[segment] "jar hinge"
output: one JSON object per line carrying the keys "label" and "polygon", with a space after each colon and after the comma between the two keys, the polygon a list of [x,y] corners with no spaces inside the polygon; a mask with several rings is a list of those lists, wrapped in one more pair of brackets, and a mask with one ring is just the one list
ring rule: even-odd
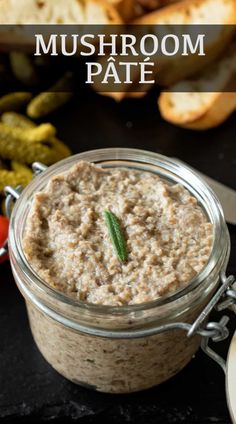
{"label": "jar hinge", "polygon": [[193,336],[195,334],[199,334],[202,336],[201,347],[204,352],[216,362],[220,365],[224,372],[226,372],[226,365],[225,360],[209,347],[209,341],[211,340],[217,342],[224,340],[228,337],[229,333],[227,326],[229,320],[229,316],[223,316],[219,322],[208,322],[205,327],[205,332],[202,331],[203,329],[202,325],[207,317],[214,308],[218,311],[221,311],[231,306],[236,303],[236,291],[232,287],[235,282],[234,276],[230,276],[226,277],[225,273],[222,272],[220,276],[220,280],[222,284],[220,286],[212,298],[191,326],[187,333],[187,337]]}

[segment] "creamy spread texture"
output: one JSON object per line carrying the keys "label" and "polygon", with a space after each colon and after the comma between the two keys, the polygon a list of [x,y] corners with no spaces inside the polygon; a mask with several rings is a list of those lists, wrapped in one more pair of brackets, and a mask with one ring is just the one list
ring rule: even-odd
{"label": "creamy spread texture", "polygon": [[[41,278],[56,289],[84,301],[95,304],[114,305],[137,304],[153,300],[185,287],[193,277],[201,271],[209,259],[212,246],[213,228],[196,199],[182,186],[178,184],[172,185],[161,179],[155,173],[125,168],[108,168],[104,169],[89,163],[81,161],[66,172],[52,178],[44,191],[38,193],[34,196],[24,236],[24,250],[28,261]],[[104,210],[111,210],[119,219],[125,239],[129,259],[123,264],[116,255],[109,234],[104,217]]]}

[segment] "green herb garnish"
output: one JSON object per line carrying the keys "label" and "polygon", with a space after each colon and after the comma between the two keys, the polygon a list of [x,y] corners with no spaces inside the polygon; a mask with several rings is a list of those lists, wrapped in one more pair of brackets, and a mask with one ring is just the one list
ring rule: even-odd
{"label": "green herb garnish", "polygon": [[118,257],[121,262],[125,262],[127,259],[127,253],[125,239],[118,219],[115,214],[108,210],[105,210],[104,213],[106,222],[109,232],[110,237],[116,253]]}

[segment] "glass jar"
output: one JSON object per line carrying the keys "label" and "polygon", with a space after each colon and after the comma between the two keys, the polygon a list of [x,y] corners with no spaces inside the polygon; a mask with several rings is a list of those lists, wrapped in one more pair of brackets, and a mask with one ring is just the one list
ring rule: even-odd
{"label": "glass jar", "polygon": [[[149,388],[166,380],[178,373],[191,359],[200,346],[200,335],[187,336],[186,331],[180,323],[193,323],[215,292],[220,280],[220,273],[226,269],[230,248],[229,235],[220,204],[212,191],[195,172],[180,162],[154,153],[139,150],[119,148],[113,148],[85,152],[66,159],[48,168],[31,182],[19,197],[12,212],[9,234],[9,251],[11,264],[15,280],[25,299],[32,333],[37,346],[47,361],[61,374],[73,382],[105,392],[116,393],[127,393]],[[153,172],[170,183],[179,183],[186,187],[198,200],[213,225],[214,231],[213,248],[208,262],[203,270],[183,289],[175,293],[148,303],[128,306],[110,306],[92,305],[76,300],[56,291],[38,277],[27,261],[22,248],[22,238],[34,192],[42,191],[51,177],[67,170],[79,160],[91,161],[104,167],[126,167]]]}

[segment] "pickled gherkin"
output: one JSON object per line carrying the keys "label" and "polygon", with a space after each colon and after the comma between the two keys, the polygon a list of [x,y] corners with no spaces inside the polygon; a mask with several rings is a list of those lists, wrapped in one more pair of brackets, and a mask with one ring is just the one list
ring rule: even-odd
{"label": "pickled gherkin", "polygon": [[57,109],[66,103],[72,98],[73,94],[71,91],[72,87],[72,73],[66,73],[63,77],[56,82],[47,92],[43,92],[39,94],[31,100],[27,107],[27,114],[30,118],[37,119],[43,117]]}
{"label": "pickled gherkin", "polygon": [[22,173],[23,174],[30,180],[32,177],[33,176],[32,169],[27,166],[26,165],[16,161],[12,160],[11,162],[11,166],[12,170],[18,173]]}
{"label": "pickled gherkin", "polygon": [[35,123],[27,117],[23,115],[16,112],[9,111],[2,114],[1,119],[2,123],[12,128],[16,128],[15,127],[23,129],[31,129],[36,127],[37,126],[36,123]]}
{"label": "pickled gherkin", "polygon": [[24,106],[29,102],[32,97],[32,94],[28,92],[13,92],[0,97],[0,114],[1,114],[8,111],[13,111],[18,110]]}
{"label": "pickled gherkin", "polygon": [[36,161],[40,161],[46,165],[50,165],[60,160],[66,156],[63,156],[57,151],[50,149],[50,147],[43,145],[39,143],[32,145],[26,142],[18,143],[18,140],[11,140],[11,142],[7,144],[3,144],[0,138],[0,154],[3,158],[8,159],[15,159],[23,163],[30,164]]}
{"label": "pickled gherkin", "polygon": [[48,144],[52,149],[54,149],[64,157],[67,157],[71,155],[71,151],[67,145],[66,145],[61,141],[57,138],[55,137],[51,137],[48,141],[47,145]]}
{"label": "pickled gherkin", "polygon": [[38,95],[34,98],[32,99],[27,108],[27,112],[28,116],[34,119],[37,119],[43,117],[57,109],[67,102],[72,97],[72,93],[62,92],[43,92]]}
{"label": "pickled gherkin", "polygon": [[31,181],[32,177],[32,171],[26,166],[20,163],[13,161],[11,165],[12,166],[12,170],[0,169],[0,193],[4,188],[5,186],[9,185],[13,187],[15,187],[19,185],[25,186]]}
{"label": "pickled gherkin", "polygon": [[[35,128],[38,126],[33,121],[21,114],[14,112],[7,112],[2,115],[1,119],[4,124],[12,128],[31,129]],[[47,144],[50,147],[61,152],[64,158],[65,157],[69,156],[71,153],[70,149],[61,141],[56,137],[54,136],[46,140],[44,140]]]}
{"label": "pickled gherkin", "polygon": [[36,70],[30,58],[24,53],[16,51],[13,51],[9,53],[9,58],[11,66],[12,71],[16,79],[28,86],[36,85],[38,82],[38,77],[36,71]]}
{"label": "pickled gherkin", "polygon": [[28,129],[16,128],[18,127],[12,128],[0,122],[0,141],[9,142],[14,139],[20,142],[22,141],[30,144],[42,142],[49,139],[50,137],[54,136],[56,131],[54,126],[50,124],[42,124],[34,128]]}
{"label": "pickled gherkin", "polygon": [[7,127],[0,123],[0,157],[4,159],[16,160],[23,163],[30,164],[37,161],[43,162],[46,166],[52,164],[66,157],[60,150],[53,149],[48,146],[38,142],[31,143],[31,142],[25,140],[23,137],[19,138],[18,133],[10,130],[15,130],[9,128],[2,130],[3,127]]}

